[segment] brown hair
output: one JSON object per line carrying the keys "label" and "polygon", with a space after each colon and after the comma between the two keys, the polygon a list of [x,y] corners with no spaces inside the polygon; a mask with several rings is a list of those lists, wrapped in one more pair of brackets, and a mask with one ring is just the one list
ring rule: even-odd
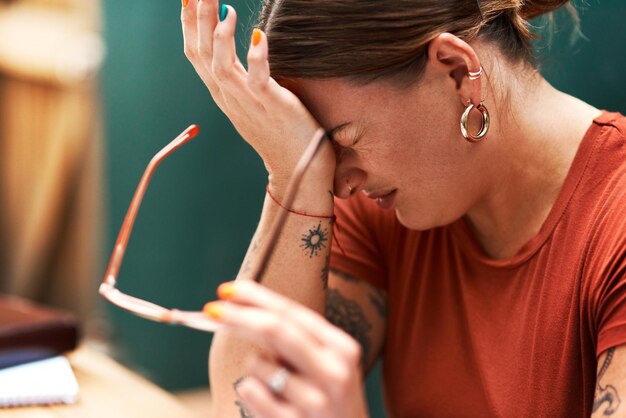
{"label": "brown hair", "polygon": [[[264,0],[258,26],[266,32],[269,42],[269,59],[272,75],[276,78],[306,78],[310,79],[347,78],[357,83],[367,83],[378,79],[415,80],[424,68],[428,43],[440,33],[449,32],[468,42],[479,37],[496,43],[507,57],[514,61],[525,60],[533,64],[532,41],[534,37],[527,20],[555,10],[565,4],[568,0],[397,0],[393,1],[373,0]],[[571,8],[575,17],[575,9]]]}

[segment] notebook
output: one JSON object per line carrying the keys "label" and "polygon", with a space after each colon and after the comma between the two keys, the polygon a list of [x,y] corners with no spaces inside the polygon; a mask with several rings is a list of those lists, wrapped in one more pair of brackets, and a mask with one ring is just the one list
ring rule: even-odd
{"label": "notebook", "polygon": [[0,407],[6,407],[36,405],[63,404],[75,403],[78,395],[78,384],[68,361],[63,355],[47,359],[11,367],[0,370]]}

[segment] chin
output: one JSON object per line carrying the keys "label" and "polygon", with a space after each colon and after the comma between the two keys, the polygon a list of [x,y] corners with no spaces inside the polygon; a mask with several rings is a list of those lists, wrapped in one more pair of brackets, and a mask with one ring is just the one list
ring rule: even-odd
{"label": "chin", "polygon": [[412,230],[422,231],[426,230],[431,229],[436,226],[432,221],[422,214],[415,212],[408,214],[399,209],[395,209],[396,215],[399,222],[405,227]]}
{"label": "chin", "polygon": [[434,210],[428,213],[416,210],[404,211],[397,207],[395,211],[398,220],[402,225],[409,229],[419,231],[424,231],[447,225],[455,221],[442,218],[443,212]]}

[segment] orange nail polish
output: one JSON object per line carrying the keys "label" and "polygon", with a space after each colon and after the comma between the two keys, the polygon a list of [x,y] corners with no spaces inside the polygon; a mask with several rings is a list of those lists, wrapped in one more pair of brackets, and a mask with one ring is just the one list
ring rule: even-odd
{"label": "orange nail polish", "polygon": [[251,42],[253,46],[257,46],[260,42],[261,41],[262,33],[260,29],[256,28],[253,30]]}
{"label": "orange nail polish", "polygon": [[221,318],[223,314],[223,303],[218,301],[214,301],[206,304],[203,309],[203,313],[209,316],[213,319],[217,320],[221,319]]}
{"label": "orange nail polish", "polygon": [[217,293],[219,298],[223,300],[228,300],[232,298],[235,294],[236,292],[235,286],[235,282],[231,281],[232,282],[228,282],[221,284],[218,288]]}
{"label": "orange nail polish", "polygon": [[187,7],[189,0],[182,0],[182,4],[183,8]]}

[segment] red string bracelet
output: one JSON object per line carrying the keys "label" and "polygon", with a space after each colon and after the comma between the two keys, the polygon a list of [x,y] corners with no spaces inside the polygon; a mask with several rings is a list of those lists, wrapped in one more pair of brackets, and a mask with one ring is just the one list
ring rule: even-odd
{"label": "red string bracelet", "polygon": [[291,209],[288,208],[282,205],[272,194],[269,189],[269,185],[267,185],[266,190],[271,199],[279,206],[284,209],[291,213],[292,213],[304,216],[309,217],[324,219],[332,219],[333,221],[336,219],[335,215],[314,215],[301,212]]}
{"label": "red string bracelet", "polygon": [[[341,233],[340,228],[335,215],[315,215],[309,214],[291,209],[284,206],[273,196],[269,189],[269,183],[266,187],[266,191],[269,197],[280,207],[288,211],[288,212],[307,217],[322,219],[330,219],[334,229],[336,225],[337,232]],[[341,246],[336,234],[333,234],[334,239],[338,247],[344,256],[346,255],[344,250]]]}

